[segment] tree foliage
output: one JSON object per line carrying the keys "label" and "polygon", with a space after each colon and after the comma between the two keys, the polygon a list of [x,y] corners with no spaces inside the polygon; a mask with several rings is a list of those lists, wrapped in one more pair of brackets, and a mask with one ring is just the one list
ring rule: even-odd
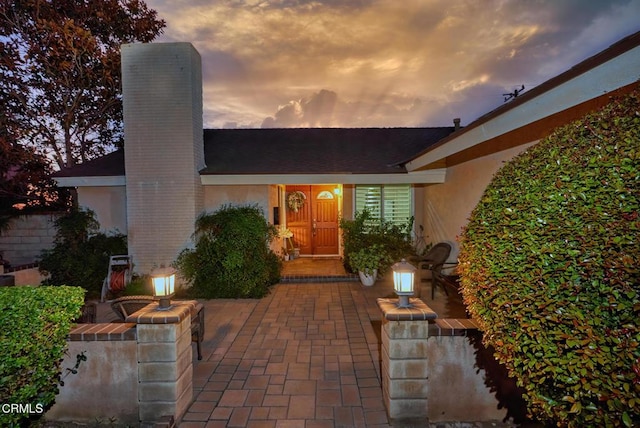
{"label": "tree foliage", "polygon": [[48,162],[32,148],[9,142],[8,139],[0,136],[0,233],[8,228],[11,218],[28,212],[48,210],[58,210],[69,206],[69,192],[65,189],[60,189],[50,177],[50,170]]}
{"label": "tree foliage", "polygon": [[52,249],[43,251],[39,265],[39,271],[50,276],[44,283],[51,285],[58,285],[62,284],[84,288],[90,298],[100,296],[103,281],[107,275],[110,256],[128,254],[126,236],[119,234],[106,234],[99,231],[100,226],[93,211],[74,210],[66,215],[57,219],[55,223],[56,229],[55,245]]}
{"label": "tree foliage", "polygon": [[10,124],[16,141],[40,148],[63,169],[105,153],[106,149],[122,144],[122,116],[120,62],[120,44],[152,41],[162,30],[165,24],[142,0],[0,0],[0,93],[4,93],[4,100],[11,108],[0,113],[6,115],[0,122]]}
{"label": "tree foliage", "polygon": [[485,344],[493,346],[498,360],[504,364],[525,390],[530,412],[542,421],[570,427],[603,426],[640,426],[640,213],[640,88],[625,97],[613,100],[604,108],[556,130],[551,135],[505,165],[495,176],[472,214],[461,240],[460,263],[463,297],[472,315],[480,324]]}

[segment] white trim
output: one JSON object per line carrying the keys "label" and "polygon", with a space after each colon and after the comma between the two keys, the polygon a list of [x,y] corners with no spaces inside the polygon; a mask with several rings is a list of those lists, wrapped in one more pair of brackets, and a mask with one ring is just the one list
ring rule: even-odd
{"label": "white trim", "polygon": [[637,81],[640,77],[640,46],[626,52],[542,94],[468,131],[440,146],[414,159],[406,164],[407,170],[413,171],[488,140],[524,126],[602,95]]}
{"label": "white trim", "polygon": [[202,185],[240,185],[263,184],[333,184],[337,183],[346,184],[419,184],[444,183],[446,173],[446,169],[432,169],[432,170],[393,174],[299,174],[283,175],[279,174],[245,175],[201,175],[201,181]]}
{"label": "white trim", "polygon": [[122,186],[126,185],[125,176],[87,176],[83,177],[62,177],[54,178],[60,187],[95,187],[118,186]]}

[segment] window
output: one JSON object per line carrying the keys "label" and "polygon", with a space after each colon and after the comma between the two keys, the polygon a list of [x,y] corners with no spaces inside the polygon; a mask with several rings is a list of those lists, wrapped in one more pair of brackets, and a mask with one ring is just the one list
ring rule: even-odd
{"label": "window", "polygon": [[355,205],[356,211],[361,211],[367,208],[374,218],[380,218],[395,224],[399,224],[406,223],[412,215],[412,209],[411,186],[407,184],[399,185],[357,185],[355,189]]}

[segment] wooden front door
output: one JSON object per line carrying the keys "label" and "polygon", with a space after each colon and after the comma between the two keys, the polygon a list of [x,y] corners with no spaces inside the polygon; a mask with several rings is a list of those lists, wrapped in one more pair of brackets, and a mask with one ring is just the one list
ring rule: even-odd
{"label": "wooden front door", "polygon": [[329,255],[338,254],[338,197],[332,192],[335,186],[325,185],[295,185],[286,187],[286,194],[296,191],[304,192],[305,198],[305,204],[296,212],[287,207],[287,226],[293,233],[294,246],[300,248],[300,253],[304,255]]}

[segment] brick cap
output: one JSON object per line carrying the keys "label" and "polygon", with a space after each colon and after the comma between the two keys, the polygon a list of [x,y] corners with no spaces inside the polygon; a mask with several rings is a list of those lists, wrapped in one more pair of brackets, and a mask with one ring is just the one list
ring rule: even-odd
{"label": "brick cap", "polygon": [[126,322],[131,322],[139,324],[175,324],[180,322],[186,318],[190,318],[192,313],[198,305],[198,301],[194,300],[179,301],[172,301],[171,306],[165,310],[159,310],[159,303],[155,301],[150,303],[145,307],[127,317]]}
{"label": "brick cap", "polygon": [[410,298],[409,301],[411,307],[404,308],[398,307],[398,299],[382,298],[378,298],[377,303],[385,319],[392,321],[415,321],[435,319],[437,318],[437,314],[421,300],[417,298]]}

